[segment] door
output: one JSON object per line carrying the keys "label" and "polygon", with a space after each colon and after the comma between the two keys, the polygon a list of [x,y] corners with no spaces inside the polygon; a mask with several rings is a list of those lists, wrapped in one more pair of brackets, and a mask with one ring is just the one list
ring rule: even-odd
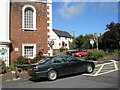
{"label": "door", "polygon": [[69,67],[68,65],[70,73],[77,73],[82,71],[83,67],[82,62],[76,58],[72,56],[70,57],[68,57],[67,60],[69,64],[68,63]]}
{"label": "door", "polygon": [[66,62],[63,57],[57,57],[55,58],[51,61],[53,69],[57,70],[59,75],[65,75],[69,72],[68,68],[68,64]]}

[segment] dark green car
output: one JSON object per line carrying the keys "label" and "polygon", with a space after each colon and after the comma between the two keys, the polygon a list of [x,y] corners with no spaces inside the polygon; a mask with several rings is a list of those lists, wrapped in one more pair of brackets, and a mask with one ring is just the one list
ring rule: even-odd
{"label": "dark green car", "polygon": [[29,66],[28,74],[34,78],[40,78],[45,77],[49,79],[49,80],[53,80],[57,79],[57,77],[61,76],[75,73],[79,73],[84,72],[89,73],[93,72],[93,71],[95,67],[94,63],[92,62],[86,61],[82,61],[74,57],[75,56],[61,55],[63,56],[58,56],[47,58],[42,60],[37,63],[33,64]]}

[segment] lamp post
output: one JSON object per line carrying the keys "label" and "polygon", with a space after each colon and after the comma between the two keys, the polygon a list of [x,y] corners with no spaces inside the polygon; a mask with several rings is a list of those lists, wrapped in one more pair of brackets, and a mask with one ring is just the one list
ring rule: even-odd
{"label": "lamp post", "polygon": [[49,39],[48,45],[49,43],[52,53],[51,51],[52,55],[53,57],[53,46],[55,42],[53,41],[57,39]]}

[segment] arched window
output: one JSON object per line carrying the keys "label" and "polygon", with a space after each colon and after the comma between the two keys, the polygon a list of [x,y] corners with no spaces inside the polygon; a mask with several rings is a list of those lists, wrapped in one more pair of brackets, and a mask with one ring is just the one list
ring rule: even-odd
{"label": "arched window", "polygon": [[22,10],[22,29],[25,30],[36,30],[36,11],[34,7],[30,5],[25,5]]}

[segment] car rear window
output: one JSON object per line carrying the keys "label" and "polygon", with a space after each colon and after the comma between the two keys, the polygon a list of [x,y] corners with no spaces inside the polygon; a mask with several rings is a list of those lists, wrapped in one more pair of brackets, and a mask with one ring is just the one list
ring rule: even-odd
{"label": "car rear window", "polygon": [[37,62],[38,64],[42,64],[47,62],[48,61],[54,57],[48,57],[50,58],[45,58]]}

